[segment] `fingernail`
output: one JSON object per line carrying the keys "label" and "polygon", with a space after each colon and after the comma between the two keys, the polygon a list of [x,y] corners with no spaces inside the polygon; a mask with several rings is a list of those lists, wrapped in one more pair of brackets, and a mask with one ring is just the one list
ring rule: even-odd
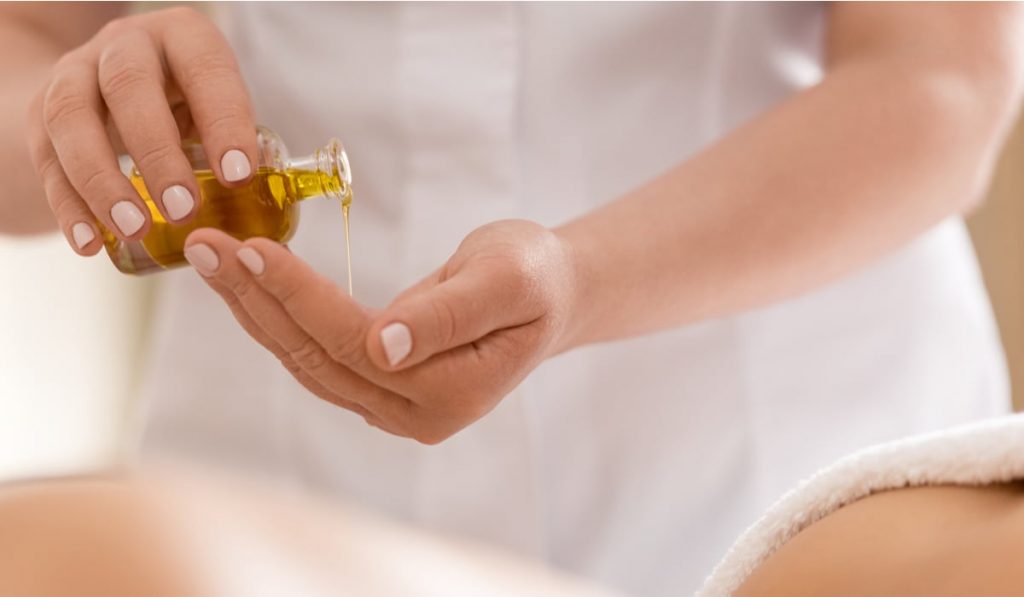
{"label": "fingernail", "polygon": [[234,182],[243,180],[249,176],[251,172],[251,166],[249,160],[241,150],[233,149],[226,152],[223,156],[221,162],[221,168],[225,180],[229,182]]}
{"label": "fingernail", "polygon": [[236,255],[245,267],[254,275],[261,275],[265,269],[265,264],[263,259],[257,251],[249,247],[243,247],[237,251]]}
{"label": "fingernail", "polygon": [[215,251],[207,245],[202,243],[197,243],[185,248],[184,253],[186,260],[198,270],[202,274],[208,276],[214,274],[219,267],[219,259]]}
{"label": "fingernail", "polygon": [[191,212],[195,204],[193,197],[189,190],[183,186],[179,185],[174,185],[165,189],[162,195],[163,204],[170,218],[175,221],[183,218]]}
{"label": "fingernail", "polygon": [[408,356],[411,351],[412,345],[412,339],[410,330],[405,324],[398,322],[387,325],[381,330],[380,335],[383,346],[390,365],[395,366]]}
{"label": "fingernail", "polygon": [[92,241],[95,237],[95,233],[92,227],[88,224],[83,222],[78,222],[72,228],[72,237],[78,249],[82,249]]}
{"label": "fingernail", "polygon": [[124,236],[130,236],[137,232],[145,224],[145,218],[143,214],[135,204],[126,200],[116,203],[111,210],[111,216],[117,226]]}

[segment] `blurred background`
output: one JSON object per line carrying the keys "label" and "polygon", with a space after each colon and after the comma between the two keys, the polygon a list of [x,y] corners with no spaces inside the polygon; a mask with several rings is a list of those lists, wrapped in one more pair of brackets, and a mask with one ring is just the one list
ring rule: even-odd
{"label": "blurred background", "polygon": [[986,201],[968,220],[971,235],[998,322],[1010,372],[1015,410],[1024,410],[1024,204],[1021,200],[1024,194],[1024,119],[1020,118],[1005,146]]}

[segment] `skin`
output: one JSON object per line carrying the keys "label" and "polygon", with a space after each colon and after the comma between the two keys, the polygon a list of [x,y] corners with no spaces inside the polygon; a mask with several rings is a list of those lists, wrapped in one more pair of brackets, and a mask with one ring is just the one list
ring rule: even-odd
{"label": "skin", "polygon": [[1019,484],[979,487],[937,486],[883,492],[845,506],[799,533],[765,561],[736,593],[736,597],[808,596],[821,595],[842,596],[871,595],[879,597],[911,595],[950,597],[961,595],[1018,595],[1024,576],[1020,562],[1024,539],[1024,488]]}
{"label": "skin", "polygon": [[110,479],[81,479],[0,488],[0,595],[50,597],[77,595],[85,597],[143,595],[155,597],[198,597],[202,594],[187,579],[196,577],[194,570],[177,554],[168,527],[160,521],[166,518],[155,499],[145,499],[141,486],[123,483]]}
{"label": "skin", "polygon": [[[152,222],[146,206],[119,169],[116,156],[123,151],[132,156],[144,178],[151,184],[162,215],[174,221],[163,202],[164,190],[181,185],[194,198],[199,196],[197,184],[179,139],[196,132],[211,159],[211,167],[221,184],[230,187],[246,184],[251,175],[235,180],[223,172],[220,158],[231,150],[241,150],[251,167],[256,157],[256,133],[251,104],[231,48],[210,19],[187,7],[111,19],[119,8],[71,9],[83,15],[84,24],[58,40],[47,36],[52,6],[19,6],[7,11],[1,21],[4,27],[32,40],[32,46],[41,57],[32,69],[6,68],[15,75],[12,104],[18,104],[22,86],[37,89],[30,101],[23,139],[27,137],[29,153],[48,205],[73,249],[83,256],[96,254],[102,246],[97,222],[124,240],[137,240],[146,235]],[[119,201],[133,204],[145,222],[128,235],[118,226],[111,211]],[[91,227],[93,241],[81,246],[76,243],[71,230],[77,223]],[[19,232],[18,220],[25,220],[24,229],[32,231],[37,209],[14,218],[14,232]],[[23,51],[9,40],[8,62],[17,63]],[[69,49],[67,42],[84,38],[94,33],[87,41]],[[194,218],[195,206],[178,222]],[[39,188],[15,177],[13,183]],[[42,86],[30,84],[46,73]]]}
{"label": "skin", "polygon": [[[825,80],[750,121],[704,151],[608,205],[554,230],[524,221],[493,222],[468,236],[451,259],[380,312],[362,308],[284,249],[260,240],[247,241],[251,262],[262,262],[257,276],[238,263],[239,243],[213,230],[198,230],[187,241],[193,255],[213,251],[215,265],[194,263],[244,327],[317,396],[362,415],[371,425],[427,443],[438,443],[486,414],[543,359],[578,346],[635,336],[761,306],[806,292],[850,273],[895,250],[945,218],[968,210],[980,197],[1020,97],[1022,65],[1022,8],[1016,4],[842,4],[829,7]],[[107,225],[112,200],[134,199],[114,174],[112,142],[100,129],[106,113],[149,182],[190,184],[176,152],[172,116],[186,106],[210,156],[238,147],[252,157],[251,109],[229,50],[215,29],[193,11],[175,9],[118,21],[64,57],[46,78],[36,69],[21,69],[25,83],[46,79],[25,127],[48,199],[66,236],[76,222],[95,218]],[[397,322],[410,330],[412,352],[392,365],[382,345],[381,330]],[[145,121],[161,125],[135,129],[134,110],[148,110]],[[28,196],[39,192],[22,177],[10,179]],[[59,44],[35,42],[49,51],[39,65],[59,53]],[[141,57],[151,56],[122,74],[113,67]],[[99,251],[98,239],[79,251],[84,255]],[[21,211],[7,230],[20,231]],[[1,19],[8,29],[20,22],[11,16]]]}
{"label": "skin", "polygon": [[[271,554],[270,577],[261,577],[262,565],[248,569],[257,582],[294,577],[308,590],[312,579],[319,594],[409,595],[410,587],[432,582],[434,588],[484,583],[490,594],[605,595],[599,591],[476,546],[395,527],[368,514],[232,482],[181,474],[173,476],[86,478],[24,483],[0,487],[0,594],[40,597],[73,595],[222,596],[221,581],[237,576],[237,567],[255,554],[264,565]],[[1015,595],[1024,581],[1024,568],[1018,564],[1024,544],[1024,489],[1017,484],[982,487],[939,486],[889,491],[865,498],[835,512],[802,531],[759,566],[736,593],[736,597],[899,596]],[[237,547],[211,558],[194,544],[197,538],[203,545]],[[430,580],[420,574],[425,557],[431,564]]]}
{"label": "skin", "polygon": [[610,597],[610,593],[500,550],[391,523],[368,512],[240,479],[164,471],[144,477],[128,475],[99,478],[85,477],[0,485],[0,595],[15,597],[239,597],[245,595],[371,595],[378,597],[452,594],[509,596]]}

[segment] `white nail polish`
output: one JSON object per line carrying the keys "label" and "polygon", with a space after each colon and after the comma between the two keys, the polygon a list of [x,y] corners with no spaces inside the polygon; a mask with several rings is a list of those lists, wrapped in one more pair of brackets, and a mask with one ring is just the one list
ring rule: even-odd
{"label": "white nail polish", "polygon": [[396,322],[385,326],[380,333],[380,338],[390,365],[394,366],[399,363],[407,357],[411,351],[412,347],[412,339],[410,330],[404,323]]}
{"label": "white nail polish", "polygon": [[251,172],[251,165],[245,154],[241,150],[233,149],[226,152],[223,156],[221,162],[221,169],[225,180],[229,182],[234,182],[243,180],[249,176]]}
{"label": "white nail polish", "polygon": [[78,249],[82,249],[91,242],[95,237],[95,233],[92,227],[88,224],[83,222],[78,222],[72,228],[72,234],[73,240]]}
{"label": "white nail polish", "polygon": [[162,195],[162,201],[165,209],[171,220],[177,221],[187,216],[193,209],[195,202],[192,195],[186,187],[179,185],[174,185],[165,189]]}
{"label": "white nail polish", "polygon": [[202,274],[208,276],[216,272],[219,267],[219,259],[216,252],[210,247],[203,243],[197,243],[185,248],[184,253],[186,260]]}
{"label": "white nail polish", "polygon": [[265,264],[263,259],[257,251],[249,247],[243,247],[237,251],[236,255],[241,263],[254,275],[259,276],[265,271]]}
{"label": "white nail polish", "polygon": [[111,209],[111,217],[123,235],[130,236],[137,232],[141,229],[145,222],[145,218],[143,214],[135,204],[126,200],[117,202]]}

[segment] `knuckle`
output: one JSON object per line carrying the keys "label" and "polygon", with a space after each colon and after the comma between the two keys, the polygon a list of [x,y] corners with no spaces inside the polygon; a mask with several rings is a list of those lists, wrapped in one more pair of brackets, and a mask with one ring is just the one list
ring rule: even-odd
{"label": "knuckle", "polygon": [[516,299],[524,298],[529,295],[532,289],[532,281],[534,277],[534,265],[532,260],[525,256],[517,255],[510,260],[507,279],[508,289]]}
{"label": "knuckle", "polygon": [[218,294],[221,296],[227,306],[236,317],[236,319],[243,328],[252,335],[253,327],[248,319],[238,316],[244,312],[244,307],[239,299],[235,294],[228,292],[219,292]]}
{"label": "knuckle", "polygon": [[283,281],[279,285],[279,289],[274,293],[280,302],[287,307],[296,305],[298,300],[305,291],[305,282],[301,280],[293,280],[289,281]]}
{"label": "knuckle", "polygon": [[249,278],[240,276],[235,279],[233,279],[230,284],[232,290],[239,301],[243,301],[251,295],[255,289],[255,283]]}
{"label": "knuckle", "polygon": [[38,174],[42,177],[51,172],[51,168],[57,160],[57,158],[40,118],[35,118],[28,123],[27,140],[27,147],[29,151],[29,156]]}
{"label": "knuckle", "polygon": [[297,378],[301,377],[302,369],[288,354],[276,354],[276,355],[283,366],[293,377]]}
{"label": "knuckle", "polygon": [[291,358],[304,369],[310,371],[318,370],[327,364],[327,356],[317,342],[310,337],[306,337],[300,344],[288,353]]}
{"label": "knuckle", "polygon": [[237,76],[237,69],[233,58],[223,52],[207,50],[199,53],[192,57],[185,69],[185,76],[192,85],[201,86],[220,81],[228,77]]}
{"label": "knuckle", "polygon": [[56,155],[44,151],[42,148],[38,149],[33,148],[33,158],[37,166],[37,172],[41,180],[44,184],[50,180],[56,179],[57,176],[62,173],[62,167]]}
{"label": "knuckle", "polygon": [[158,142],[140,151],[135,161],[143,171],[152,169],[158,166],[168,164],[176,157],[176,153],[180,153],[180,149],[171,145]]}
{"label": "knuckle", "polygon": [[105,198],[116,195],[116,185],[111,178],[108,171],[100,169],[88,173],[82,180],[80,187],[83,195],[87,200],[90,198]]}
{"label": "knuckle", "polygon": [[351,332],[337,338],[328,346],[327,353],[333,360],[353,367],[357,367],[364,363],[366,356],[364,350],[361,333]]}
{"label": "knuckle", "polygon": [[90,109],[89,101],[83,96],[68,89],[62,79],[56,79],[48,91],[44,100],[43,111],[44,122],[48,128],[59,126],[68,120],[82,115]]}
{"label": "knuckle", "polygon": [[449,346],[454,342],[457,336],[457,319],[454,310],[447,300],[435,300],[430,303],[432,307],[432,316],[434,320],[435,339],[438,346]]}
{"label": "knuckle", "polygon": [[99,74],[99,84],[101,92],[105,97],[120,98],[130,95],[141,87],[154,82],[155,76],[151,71],[132,59],[128,58],[116,57],[123,55],[115,54],[103,62]]}
{"label": "knuckle", "polygon": [[223,106],[220,113],[210,116],[204,124],[204,128],[215,133],[223,131],[224,134],[241,129],[247,132],[251,127],[246,123],[246,119],[249,109],[239,106],[240,107]]}
{"label": "knuckle", "polygon": [[51,207],[51,211],[59,222],[66,222],[70,223],[76,221],[80,216],[78,209],[78,204],[66,192],[62,192],[52,189],[47,194],[47,198]]}

